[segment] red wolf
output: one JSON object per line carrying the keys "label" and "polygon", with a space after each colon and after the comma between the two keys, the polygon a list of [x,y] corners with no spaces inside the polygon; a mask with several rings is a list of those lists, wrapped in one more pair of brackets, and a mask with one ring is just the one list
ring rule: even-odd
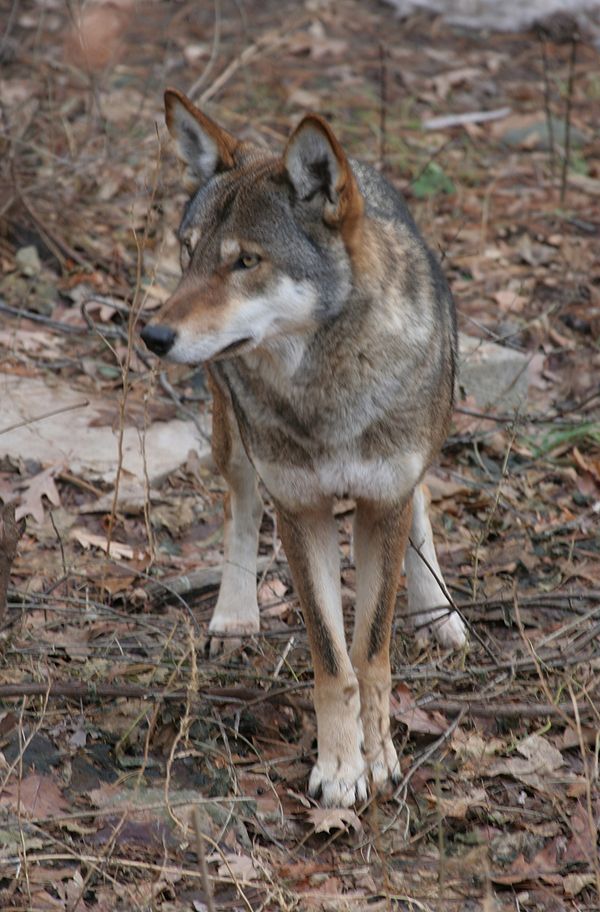
{"label": "red wolf", "polygon": [[[404,558],[407,580],[409,617],[449,647],[465,643],[465,629],[443,593],[421,480],[447,435],[453,400],[456,335],[454,303],[438,263],[425,244],[399,193],[375,170],[347,157],[328,124],[317,114],[306,115],[288,141],[282,157],[234,137],[201,112],[178,90],[165,92],[166,121],[187,170],[184,183],[190,195],[179,229],[183,275],[177,290],[141,333],[146,345],[157,354],[182,364],[206,363],[213,395],[213,449],[215,461],[230,487],[225,500],[225,560],[222,581],[209,632],[249,634],[259,630],[255,567],[262,508],[257,475],[275,504],[278,526],[306,623],[314,667],[314,695],[318,732],[318,758],[310,776],[309,791],[327,805],[348,805],[365,799],[369,780],[375,788],[398,777],[400,768],[390,733],[389,708],[391,677],[389,654],[393,611]],[[339,553],[332,505],[335,497],[355,498],[354,549],[357,577],[355,626],[351,644],[347,649],[342,614]]]}

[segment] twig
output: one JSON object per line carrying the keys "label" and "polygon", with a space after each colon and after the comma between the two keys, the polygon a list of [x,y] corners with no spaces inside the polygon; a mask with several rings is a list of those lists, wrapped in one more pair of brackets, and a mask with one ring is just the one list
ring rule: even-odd
{"label": "twig", "polygon": [[564,206],[566,196],[567,182],[567,176],[570,162],[571,142],[571,114],[574,84],[576,56],[577,52],[578,36],[577,31],[574,31],[571,40],[571,51],[569,67],[565,113],[565,147],[562,168],[560,198],[561,206]]}
{"label": "twig", "polygon": [[290,32],[299,27],[304,20],[303,16],[291,23],[289,27],[284,32],[269,31],[256,41],[244,49],[242,53],[231,61],[225,69],[213,80],[211,84],[198,98],[201,103],[207,102],[225,85],[236,71],[248,63],[261,52],[273,50],[284,42]]}
{"label": "twig", "polygon": [[552,182],[554,178],[556,158],[555,148],[554,129],[550,101],[550,83],[548,63],[546,44],[543,32],[538,30],[538,36],[541,47],[544,81],[544,105],[548,134],[548,138],[550,161],[550,171]]}
{"label": "twig", "polygon": [[444,583],[428,560],[422,552],[419,546],[415,545],[412,539],[409,537],[409,544],[415,551],[435,580],[443,595],[449,603],[451,610],[447,614],[451,614],[453,610],[460,618],[471,633],[494,662],[498,661],[497,657],[463,613],[458,607]]}
{"label": "twig", "polygon": [[69,324],[53,320],[43,315],[21,308],[14,308],[9,305],[2,299],[0,299],[0,311],[18,319],[24,319],[42,324],[52,329],[68,334],[84,335],[85,329],[79,326],[73,326]]}
{"label": "twig", "polygon": [[209,58],[202,72],[189,88],[187,94],[193,100],[195,96],[205,82],[213,67],[218,54],[220,45],[221,23],[221,15],[220,0],[214,0],[214,22],[213,39]]}
{"label": "twig", "polygon": [[[576,712],[572,703],[547,703],[505,702],[486,702],[468,697],[464,699],[451,699],[437,698],[417,700],[415,705],[426,711],[439,711],[453,715],[465,710],[471,715],[481,717],[516,718],[514,717],[535,718],[543,716],[559,717],[564,720],[564,714],[576,717]],[[592,712],[592,708],[586,704],[577,704],[577,710],[580,714]]]}
{"label": "twig", "polygon": [[55,409],[43,414],[32,417],[4,428],[0,429],[0,435],[4,434],[19,428],[31,425],[32,424],[66,412],[89,406],[90,404],[89,400],[84,400],[73,404]]}
{"label": "twig", "polygon": [[208,869],[204,844],[204,836],[202,831],[199,811],[196,805],[193,810],[192,818],[196,837],[196,848],[205,897],[207,912],[216,912],[211,884]]}
{"label": "twig", "polygon": [[380,94],[380,119],[379,142],[379,164],[381,173],[384,174],[386,169],[386,150],[387,128],[386,120],[387,118],[387,70],[386,49],[384,43],[380,41],[379,45],[380,67],[380,78],[379,82]]}

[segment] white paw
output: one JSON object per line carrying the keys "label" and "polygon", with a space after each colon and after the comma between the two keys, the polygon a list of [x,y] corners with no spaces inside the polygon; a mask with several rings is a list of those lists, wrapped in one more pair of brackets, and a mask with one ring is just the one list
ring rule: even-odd
{"label": "white paw", "polygon": [[210,639],[209,656],[214,657],[223,653],[227,654],[241,650],[242,642],[241,638],[258,633],[260,628],[260,622],[258,606],[243,614],[220,610],[218,603],[208,628],[208,635]]}
{"label": "white paw", "polygon": [[457,613],[449,605],[420,615],[416,619],[417,635],[420,640],[430,639],[432,635],[444,647],[457,649],[463,647],[467,641],[467,632],[464,622]]}
{"label": "white paw", "polygon": [[380,746],[378,750],[372,754],[368,754],[369,767],[371,780],[375,789],[378,790],[384,788],[389,781],[396,783],[401,779],[401,770],[399,760],[391,738],[388,736]]}
{"label": "white paw", "polygon": [[258,633],[260,628],[259,616],[257,611],[256,617],[243,616],[244,618],[227,616],[219,616],[216,612],[213,616],[209,625],[208,632],[210,636],[237,636],[239,637],[252,635]]}
{"label": "white paw", "polygon": [[348,807],[365,801],[367,797],[367,785],[366,766],[361,755],[360,761],[353,765],[318,761],[310,775],[308,791],[312,797],[320,797],[321,804],[326,807]]}

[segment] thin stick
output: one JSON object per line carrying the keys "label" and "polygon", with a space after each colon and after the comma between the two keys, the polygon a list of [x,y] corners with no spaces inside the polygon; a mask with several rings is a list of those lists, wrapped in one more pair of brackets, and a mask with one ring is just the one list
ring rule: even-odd
{"label": "thin stick", "polygon": [[90,400],[83,400],[71,405],[61,407],[16,423],[10,426],[0,429],[0,435],[4,434],[22,427],[28,426],[32,424],[60,414],[89,406]]}
{"label": "thin stick", "polygon": [[193,809],[192,817],[196,838],[196,848],[205,896],[207,912],[216,912],[208,868],[204,843],[204,836],[202,831],[199,810],[197,806]]}
{"label": "thin stick", "polygon": [[564,206],[566,196],[567,182],[567,176],[570,162],[571,140],[571,114],[574,83],[576,57],[577,51],[578,35],[575,31],[571,40],[571,53],[570,57],[565,114],[565,145],[564,156],[562,166],[560,198],[561,206]]}
{"label": "thin stick", "polygon": [[554,178],[556,158],[554,132],[554,127],[552,118],[551,107],[549,70],[546,45],[544,37],[542,33],[538,31],[538,35],[541,47],[544,79],[544,104],[548,135],[550,163],[550,171],[552,182]]}
{"label": "thin stick", "polygon": [[387,108],[387,72],[386,49],[384,43],[380,42],[379,46],[380,64],[380,119],[379,142],[379,162],[381,174],[385,174],[386,166]]}
{"label": "thin stick", "polygon": [[[456,612],[471,634],[475,637],[491,659],[495,662],[499,661],[497,657],[485,641],[458,607],[444,583],[420,549],[420,546],[416,545],[409,536],[409,544],[423,562],[435,580],[443,595],[449,603],[450,608],[449,615],[452,611]],[[435,621],[431,623],[432,629],[436,626]]]}

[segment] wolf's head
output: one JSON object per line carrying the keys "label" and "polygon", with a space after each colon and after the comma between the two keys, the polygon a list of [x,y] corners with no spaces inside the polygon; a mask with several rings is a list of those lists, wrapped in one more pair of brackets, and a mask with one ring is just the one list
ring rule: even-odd
{"label": "wolf's head", "polygon": [[317,114],[306,115],[289,139],[281,158],[251,144],[239,141],[200,111],[181,93],[170,88],[165,94],[166,123],[187,168],[184,183],[190,195],[180,226],[182,280],[174,293],[141,334],[148,348],[177,362],[192,363],[239,354],[268,345],[270,340],[307,333],[340,312],[352,288],[352,252],[358,244],[364,203],[345,153],[327,123]]}

